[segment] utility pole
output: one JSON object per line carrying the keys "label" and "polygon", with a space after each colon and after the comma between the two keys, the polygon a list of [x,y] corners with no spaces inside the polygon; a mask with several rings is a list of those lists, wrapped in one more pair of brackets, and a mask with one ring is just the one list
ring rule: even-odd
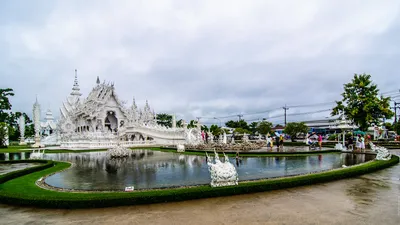
{"label": "utility pole", "polygon": [[243,115],[242,114],[238,114],[240,115],[236,115],[239,117],[239,121],[242,119]]}
{"label": "utility pole", "polygon": [[397,123],[397,108],[400,108],[400,102],[394,102],[394,104],[395,118],[394,123]]}
{"label": "utility pole", "polygon": [[284,107],[282,107],[284,110],[284,124],[286,128],[287,120],[287,115],[286,111],[290,109],[286,106],[286,103]]}

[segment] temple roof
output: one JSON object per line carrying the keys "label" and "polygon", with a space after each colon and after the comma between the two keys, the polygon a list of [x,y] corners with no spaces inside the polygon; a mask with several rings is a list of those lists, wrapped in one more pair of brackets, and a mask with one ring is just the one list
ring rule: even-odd
{"label": "temple roof", "polygon": [[122,104],[117,97],[117,96],[114,90],[114,84],[110,83],[107,84],[105,83],[101,84],[98,84],[89,94],[87,98],[83,101],[78,110],[79,115],[80,114],[84,114],[87,116],[91,117],[95,117],[100,110],[105,106],[110,99],[111,97],[112,99],[113,96],[122,112],[126,113],[124,108]]}

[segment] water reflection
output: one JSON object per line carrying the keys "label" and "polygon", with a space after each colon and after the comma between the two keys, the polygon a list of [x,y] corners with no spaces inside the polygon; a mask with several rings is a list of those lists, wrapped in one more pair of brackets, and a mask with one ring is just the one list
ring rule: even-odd
{"label": "water reflection", "polygon": [[[74,166],[67,170],[49,177],[45,180],[49,185],[66,188],[87,190],[91,189],[98,190],[120,190],[127,186],[135,186],[135,189],[157,188],[186,186],[204,184],[208,184],[210,179],[205,156],[184,155],[176,153],[167,153],[155,151],[141,150],[135,150],[131,157],[120,159],[108,159],[105,152],[73,153],[45,154],[45,159],[74,162]],[[300,157],[250,157],[230,158],[231,163],[236,165],[240,180],[249,180],[294,175],[338,168],[342,167],[343,164],[348,166],[374,159],[374,155],[348,154],[344,154],[334,153]],[[9,158],[16,158],[15,155]],[[221,157],[221,161],[225,160]]]}

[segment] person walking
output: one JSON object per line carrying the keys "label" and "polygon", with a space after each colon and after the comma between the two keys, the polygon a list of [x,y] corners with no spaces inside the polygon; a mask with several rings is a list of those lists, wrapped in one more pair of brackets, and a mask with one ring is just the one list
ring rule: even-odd
{"label": "person walking", "polygon": [[322,150],[322,135],[320,134],[319,133],[318,138],[319,149]]}
{"label": "person walking", "polygon": [[357,151],[361,151],[361,139],[360,135],[357,135],[356,140],[356,147]]}
{"label": "person walking", "polygon": [[365,140],[364,136],[361,136],[360,139],[361,145],[360,143],[361,151],[361,152],[365,152]]}
{"label": "person walking", "polygon": [[283,148],[284,137],[282,133],[279,138],[279,142],[280,148],[284,149]]}
{"label": "person walking", "polygon": [[279,136],[275,136],[275,140],[277,148],[277,152],[279,152],[280,147],[280,143]]}

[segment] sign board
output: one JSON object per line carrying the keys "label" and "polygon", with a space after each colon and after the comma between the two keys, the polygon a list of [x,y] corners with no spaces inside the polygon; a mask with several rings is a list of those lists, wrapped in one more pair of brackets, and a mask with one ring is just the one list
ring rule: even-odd
{"label": "sign board", "polygon": [[128,192],[134,191],[134,186],[127,186],[129,187],[125,187],[125,191]]}

